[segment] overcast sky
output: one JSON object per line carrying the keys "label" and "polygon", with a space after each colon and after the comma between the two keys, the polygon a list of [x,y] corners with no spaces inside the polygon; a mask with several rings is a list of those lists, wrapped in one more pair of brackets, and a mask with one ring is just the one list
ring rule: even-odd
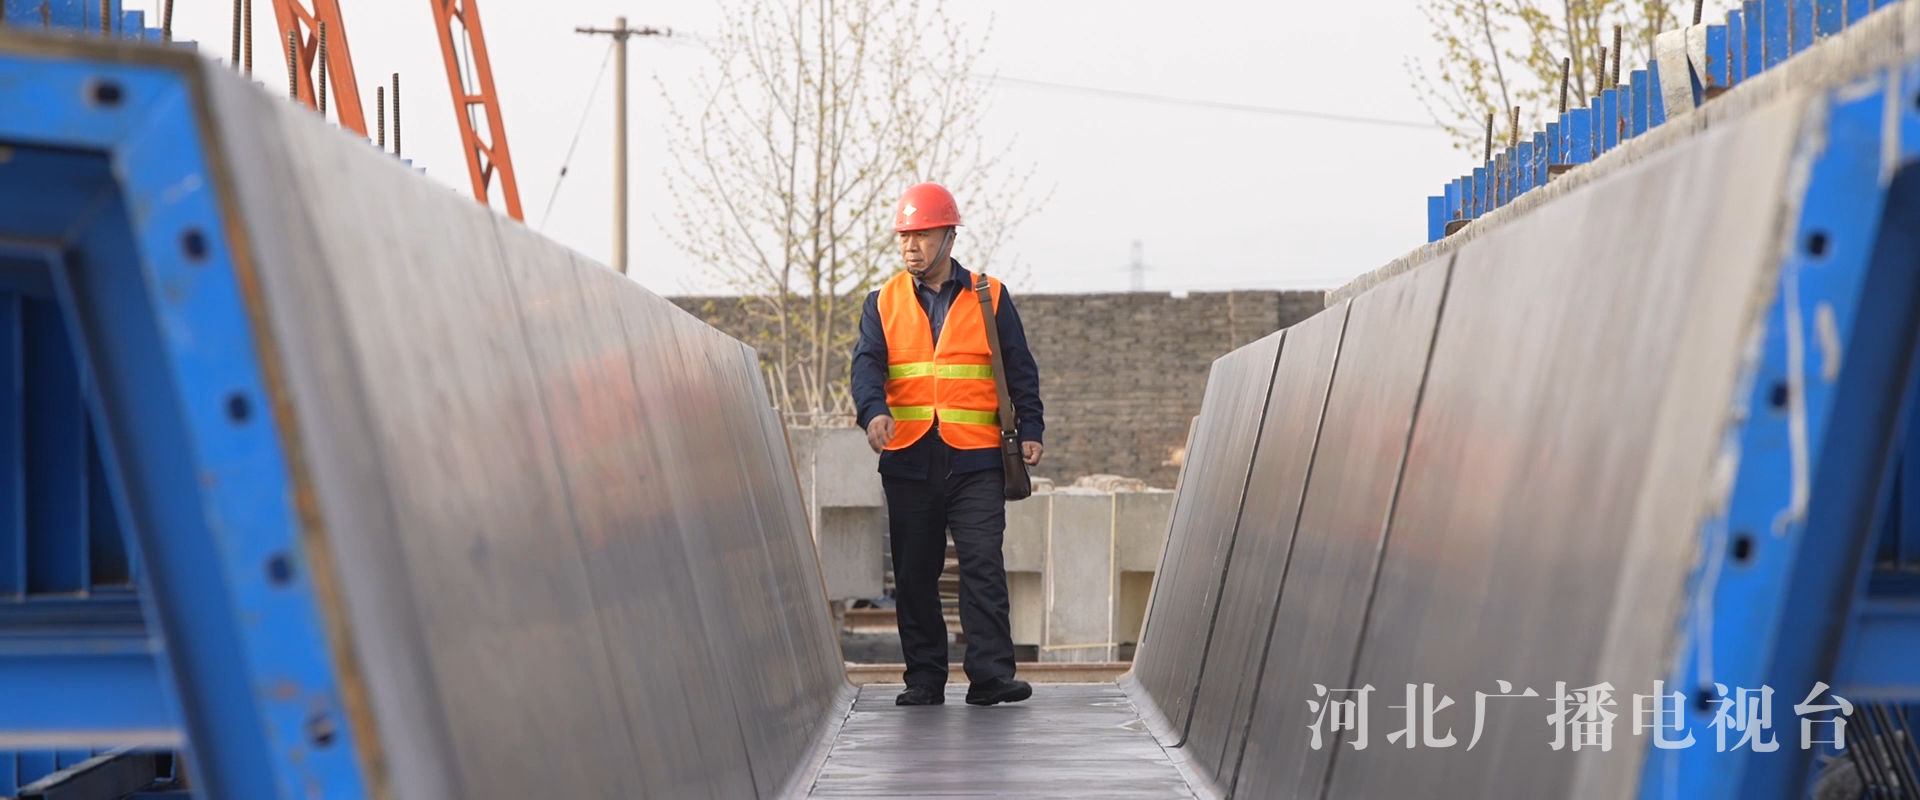
{"label": "overcast sky", "polygon": [[[1129,288],[1132,241],[1143,242],[1148,290],[1332,287],[1424,242],[1425,198],[1471,165],[1437,129],[1344,123],[1058,92],[1001,82],[995,86],[984,132],[993,142],[1015,141],[1014,158],[1037,165],[1037,184],[1054,192],[1043,210],[1018,231],[1011,248],[1026,268],[1026,292],[1114,291]],[[1401,64],[1432,48],[1413,0],[1353,3],[1192,0],[1179,4],[1080,0],[950,0],[950,12],[977,32],[992,28],[983,69],[1008,78],[1416,122],[1427,119]],[[578,125],[608,41],[573,33],[576,25],[610,26],[614,17],[698,34],[718,31],[720,10],[712,0],[479,0],[528,224],[538,227],[571,140],[580,129],[578,149],[543,231],[603,263],[611,259],[611,77],[603,81],[583,129]],[[428,1],[340,0],[370,121],[374,88],[397,70],[403,78],[405,154],[432,176],[467,194],[468,181]],[[717,291],[718,281],[694,268],[663,234],[675,204],[663,185],[665,92],[683,92],[713,58],[692,39],[635,38],[630,49],[631,275],[665,294]],[[197,39],[206,55],[225,59],[230,44],[230,0],[175,0],[176,39]],[[277,87],[286,85],[269,1],[255,0],[256,78]],[[160,0],[129,0],[129,8],[157,7]]]}

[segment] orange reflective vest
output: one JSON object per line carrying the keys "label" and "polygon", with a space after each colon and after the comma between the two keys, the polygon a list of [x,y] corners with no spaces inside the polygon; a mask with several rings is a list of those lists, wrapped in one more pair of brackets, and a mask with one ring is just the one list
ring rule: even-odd
{"label": "orange reflective vest", "polygon": [[[938,343],[933,342],[930,319],[916,297],[913,276],[903,271],[883,285],[878,295],[878,306],[889,355],[885,397],[895,424],[893,436],[884,449],[901,450],[913,444],[931,430],[937,417],[942,439],[955,449],[997,448],[1000,436],[997,395],[993,378],[985,318],[971,286],[964,289],[949,309]],[[993,305],[997,309],[1002,287],[998,280],[988,276]]]}

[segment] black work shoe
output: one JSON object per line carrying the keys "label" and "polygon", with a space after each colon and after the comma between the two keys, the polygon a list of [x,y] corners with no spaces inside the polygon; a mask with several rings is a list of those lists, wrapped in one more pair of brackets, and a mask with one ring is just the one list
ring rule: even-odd
{"label": "black work shoe", "polygon": [[1012,678],[996,678],[989,681],[970,685],[965,702],[971,705],[988,706],[1000,703],[1020,702],[1032,696],[1032,687],[1028,682]]}
{"label": "black work shoe", "polygon": [[942,705],[944,701],[944,691],[938,687],[923,685],[910,685],[896,697],[895,705],[900,706],[913,706]]}

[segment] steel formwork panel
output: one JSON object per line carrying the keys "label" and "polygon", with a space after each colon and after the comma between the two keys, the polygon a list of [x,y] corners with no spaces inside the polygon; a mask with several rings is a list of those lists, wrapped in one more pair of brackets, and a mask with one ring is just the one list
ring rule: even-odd
{"label": "steel formwork panel", "polygon": [[1246,492],[1249,472],[1283,335],[1278,332],[1215,360],[1209,376],[1207,396],[1192,432],[1171,518],[1165,559],[1156,575],[1149,607],[1149,621],[1142,632],[1133,668],[1121,679],[1131,693],[1152,697],[1147,723],[1164,746],[1175,746],[1183,742],[1212,628],[1212,620],[1233,547],[1233,522]]}
{"label": "steel formwork panel", "polygon": [[1189,757],[1207,766],[1221,787],[1230,789],[1247,731],[1246,720],[1258,687],[1238,678],[1257,674],[1266,659],[1265,643],[1279,595],[1276,590],[1286,567],[1308,475],[1346,316],[1338,309],[1303,320],[1286,331],[1249,473],[1247,495],[1233,524],[1234,558],[1229,564],[1214,625],[1226,631],[1254,631],[1256,635],[1211,637],[1187,733]]}
{"label": "steel formwork panel", "polygon": [[[424,180],[412,169],[209,62],[181,53],[0,32],[0,106],[38,112],[0,118],[0,144],[30,156],[41,142],[82,158],[60,175],[97,206],[64,249],[84,270],[55,264],[51,284],[72,296],[74,347],[91,355],[97,409],[68,415],[102,430],[100,458],[85,456],[86,433],[49,437],[66,460],[34,478],[130,476],[121,506],[149,559],[141,589],[166,648],[148,647],[142,631],[111,641],[121,655],[73,660],[71,692],[50,679],[63,662],[0,648],[0,675],[47,689],[42,703],[0,708],[0,733],[23,741],[189,743],[197,786],[215,796],[471,796],[504,792],[590,796],[781,796],[811,775],[853,690],[847,685],[787,449],[751,350],[629,282]],[[117,527],[103,524],[60,540],[48,563],[53,586],[71,586],[75,573],[124,578],[132,559],[100,551]],[[76,208],[56,191],[0,220],[0,238],[70,230]],[[6,757],[8,780],[86,759],[94,750],[78,747]],[[64,514],[98,518],[103,493],[65,492]],[[110,679],[120,693],[75,696]]]}

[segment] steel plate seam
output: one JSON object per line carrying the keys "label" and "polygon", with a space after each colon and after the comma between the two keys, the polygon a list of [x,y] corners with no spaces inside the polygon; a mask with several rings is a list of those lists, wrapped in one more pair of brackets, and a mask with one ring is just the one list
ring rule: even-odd
{"label": "steel plate seam", "polygon": [[[1206,633],[1200,642],[1200,657],[1187,708],[1192,709],[1197,703],[1202,683],[1200,677],[1205,675],[1210,644],[1217,630],[1220,610],[1218,599],[1222,596],[1231,567],[1234,549],[1239,534],[1240,510],[1244,508],[1246,496],[1252,481],[1251,465],[1254,449],[1249,447],[1248,467],[1242,479],[1235,510],[1234,524],[1229,530],[1224,554],[1213,594],[1216,599],[1214,610],[1208,621]],[[1265,429],[1267,405],[1272,392],[1273,376],[1278,366],[1280,353],[1286,348],[1286,331],[1282,330],[1273,358],[1269,363],[1259,402],[1259,419],[1251,438],[1257,443]],[[1184,745],[1190,733],[1194,715],[1189,713],[1180,733],[1179,744]]]}
{"label": "steel plate seam", "polygon": [[[1167,583],[1168,567],[1178,555],[1175,545],[1174,526],[1180,510],[1181,499],[1189,491],[1182,488],[1190,479],[1188,472],[1192,464],[1191,455],[1198,438],[1200,418],[1197,414],[1189,419],[1189,431],[1183,442],[1182,452],[1188,456],[1177,476],[1172,506],[1169,510],[1166,534],[1163,538],[1162,549],[1145,604],[1148,611],[1142,621],[1138,642],[1145,643],[1154,624],[1154,615],[1151,610],[1155,608]],[[1152,699],[1150,690],[1141,680],[1137,670],[1141,659],[1137,646],[1135,660],[1116,680],[1116,684],[1122,689],[1148,729],[1154,731],[1171,730],[1170,720]]]}
{"label": "steel plate seam", "polygon": [[1209,641],[1185,748],[1193,761],[1206,765],[1220,787],[1232,784],[1231,768],[1240,748],[1244,721],[1256,707],[1251,680],[1271,641],[1264,627],[1280,584],[1279,570],[1292,550],[1310,462],[1308,458],[1321,431],[1340,333],[1344,331],[1345,317],[1330,311],[1289,327],[1265,404],[1265,421],[1252,447],[1247,493],[1234,518],[1225,519],[1225,526],[1236,531],[1232,557],[1215,615],[1215,635]]}
{"label": "steel plate seam", "polygon": [[[1274,600],[1260,648],[1261,653],[1257,667],[1252,675],[1253,687],[1249,696],[1251,703],[1258,703],[1272,647],[1272,638],[1279,616],[1281,601],[1285,594],[1288,573],[1291,567],[1294,551],[1291,543],[1296,538],[1306,505],[1305,498],[1312,485],[1313,467],[1319,451],[1320,437],[1325,427],[1327,403],[1331,397],[1334,383],[1339,377],[1339,351],[1345,340],[1347,325],[1351,318],[1352,304],[1348,301],[1340,305],[1340,332],[1334,347],[1334,358],[1320,405],[1321,409],[1307,460],[1307,466],[1301,493],[1301,502],[1296,505],[1286,556],[1283,562],[1279,579],[1273,590]],[[1239,747],[1233,755],[1232,781],[1225,787],[1227,796],[1231,797],[1236,789],[1248,739],[1252,732],[1254,715],[1249,714],[1243,724]]]}
{"label": "steel plate seam", "polygon": [[[1390,543],[1395,514],[1407,465],[1407,454],[1419,425],[1430,371],[1452,286],[1454,265],[1457,259],[1457,252],[1445,262],[1445,278],[1436,310],[1419,385],[1414,397],[1412,414],[1400,451],[1393,488],[1388,503],[1388,515],[1382,526],[1374,557],[1373,574],[1351,664],[1343,685],[1351,685],[1358,675],[1372,617],[1372,607],[1379,588],[1381,562]],[[1330,749],[1321,781],[1323,800],[1330,800],[1329,794],[1341,750],[1337,746]]]}
{"label": "steel plate seam", "polygon": [[[1189,419],[1189,432],[1183,440],[1182,451],[1190,453],[1195,441],[1195,434],[1198,423],[1198,415]],[[1168,526],[1172,523],[1172,512],[1177,511],[1180,494],[1180,484],[1186,480],[1185,465],[1176,477],[1173,506],[1170,510]],[[1149,609],[1153,606],[1154,598],[1160,589],[1163,570],[1155,570],[1146,604]],[[1162,551],[1158,564],[1165,565],[1173,553],[1171,535],[1163,536]],[[1151,613],[1141,623],[1140,639],[1144,640],[1147,630],[1152,624]],[[1133,681],[1131,668],[1121,675],[1119,681],[1123,688]]]}
{"label": "steel plate seam", "polygon": [[[1192,707],[1193,691],[1199,680],[1199,654],[1215,613],[1233,517],[1244,498],[1244,474],[1251,466],[1253,438],[1243,432],[1258,429],[1266,408],[1248,402],[1268,395],[1283,333],[1275,333],[1216,359],[1209,372],[1205,399],[1196,419],[1169,528],[1169,539],[1156,583],[1153,613],[1178,615],[1170,621],[1164,619],[1148,627],[1123,688],[1138,690],[1146,726],[1163,745],[1180,746]],[[1200,596],[1197,604],[1179,604],[1181,596]]]}

